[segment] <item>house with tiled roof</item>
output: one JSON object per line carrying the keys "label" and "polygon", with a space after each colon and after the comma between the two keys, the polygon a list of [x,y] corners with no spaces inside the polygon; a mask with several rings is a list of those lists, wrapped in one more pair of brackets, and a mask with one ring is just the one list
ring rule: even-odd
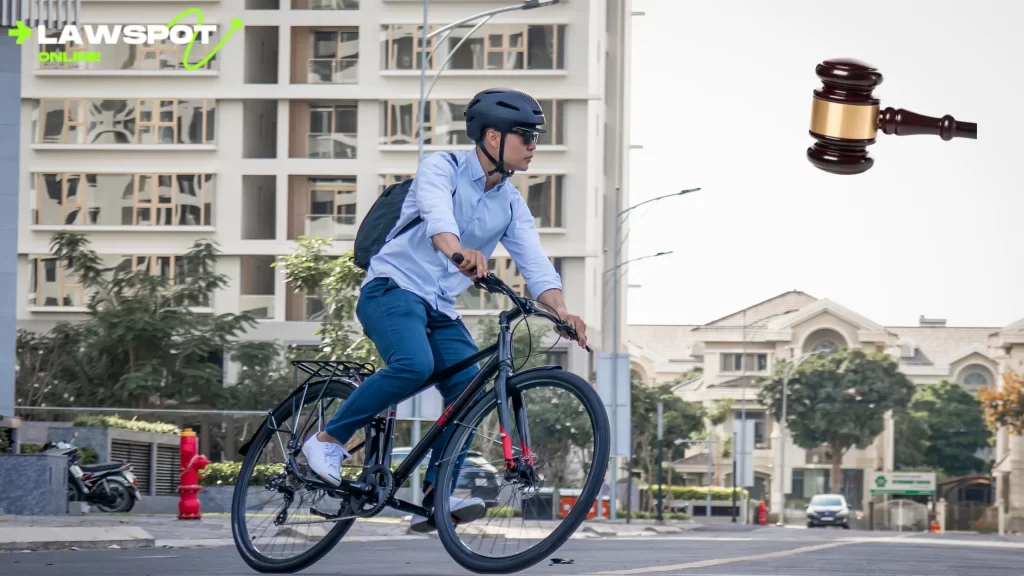
{"label": "house with tiled roof", "polygon": [[[798,502],[831,488],[831,465],[824,449],[805,450],[795,446],[782,428],[756,400],[758,378],[769,375],[777,361],[798,359],[812,352],[823,353],[851,347],[891,354],[911,381],[920,386],[946,380],[958,382],[971,391],[1001,385],[1001,374],[1007,369],[1024,370],[1024,319],[1008,326],[968,327],[947,326],[945,321],[921,317],[918,326],[884,326],[840,304],[795,290],[786,292],[702,325],[629,325],[628,338],[633,375],[648,383],[672,383],[675,394],[712,410],[720,402],[732,400],[731,417],[715,430],[721,438],[730,439],[735,419],[754,420],[754,485],[751,489],[752,498],[764,498],[775,511],[781,509],[784,501]],[[854,506],[865,508],[871,494],[864,480],[868,472],[892,468],[894,432],[891,420],[887,420],[884,432],[867,449],[851,449],[842,459],[842,491]],[[995,448],[988,456],[995,461],[996,497],[1003,499],[1008,516],[1024,525],[1024,439],[999,432]],[[716,468],[714,481],[731,484],[731,465]],[[775,471],[781,468],[785,449],[785,482],[773,482]],[[680,463],[685,471],[689,463]]]}

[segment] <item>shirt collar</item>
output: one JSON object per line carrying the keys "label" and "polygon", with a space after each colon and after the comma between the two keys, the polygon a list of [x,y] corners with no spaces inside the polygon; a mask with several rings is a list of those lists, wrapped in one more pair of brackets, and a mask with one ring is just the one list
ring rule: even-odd
{"label": "shirt collar", "polygon": [[[476,146],[468,152],[468,165],[471,171],[471,179],[476,182],[483,188],[486,179],[486,175],[480,162]],[[500,181],[495,186],[492,191],[503,187],[509,178],[503,175]]]}

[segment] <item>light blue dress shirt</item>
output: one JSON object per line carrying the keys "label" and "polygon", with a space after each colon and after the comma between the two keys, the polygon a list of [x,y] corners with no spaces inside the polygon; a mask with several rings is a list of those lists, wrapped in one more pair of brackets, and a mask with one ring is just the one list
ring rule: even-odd
{"label": "light blue dress shirt", "polygon": [[[542,247],[531,211],[520,193],[507,179],[485,193],[485,174],[475,150],[454,152],[458,162],[457,167],[448,152],[435,152],[423,158],[404,202],[400,217],[378,253],[371,260],[363,285],[378,277],[390,277],[399,287],[415,293],[436,309],[455,319],[461,318],[455,307],[455,298],[473,284],[444,254],[433,245],[431,237],[444,231],[455,234],[464,248],[477,250],[489,259],[500,241],[514,261],[534,299],[548,289],[562,289],[561,279]],[[419,214],[424,220],[400,236],[394,235]]]}

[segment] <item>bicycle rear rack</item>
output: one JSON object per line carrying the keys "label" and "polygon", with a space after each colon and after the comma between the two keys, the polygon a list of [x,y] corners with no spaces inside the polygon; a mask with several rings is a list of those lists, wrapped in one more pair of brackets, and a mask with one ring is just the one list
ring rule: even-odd
{"label": "bicycle rear rack", "polygon": [[[338,377],[344,377],[354,379],[357,383],[361,383],[363,379],[376,371],[375,367],[369,362],[356,362],[344,360],[292,360],[291,363],[294,367],[294,375],[295,389],[315,379],[332,379]],[[300,384],[299,375],[300,371],[308,375]]]}

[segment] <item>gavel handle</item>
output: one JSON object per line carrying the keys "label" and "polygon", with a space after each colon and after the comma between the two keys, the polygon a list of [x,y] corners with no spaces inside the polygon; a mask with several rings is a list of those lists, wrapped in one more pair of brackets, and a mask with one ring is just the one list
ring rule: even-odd
{"label": "gavel handle", "polygon": [[878,118],[878,129],[886,134],[902,136],[911,135],[936,135],[947,141],[956,138],[977,139],[977,123],[958,121],[948,114],[940,118],[931,117],[915,113],[901,108],[897,109],[889,107],[880,112]]}

